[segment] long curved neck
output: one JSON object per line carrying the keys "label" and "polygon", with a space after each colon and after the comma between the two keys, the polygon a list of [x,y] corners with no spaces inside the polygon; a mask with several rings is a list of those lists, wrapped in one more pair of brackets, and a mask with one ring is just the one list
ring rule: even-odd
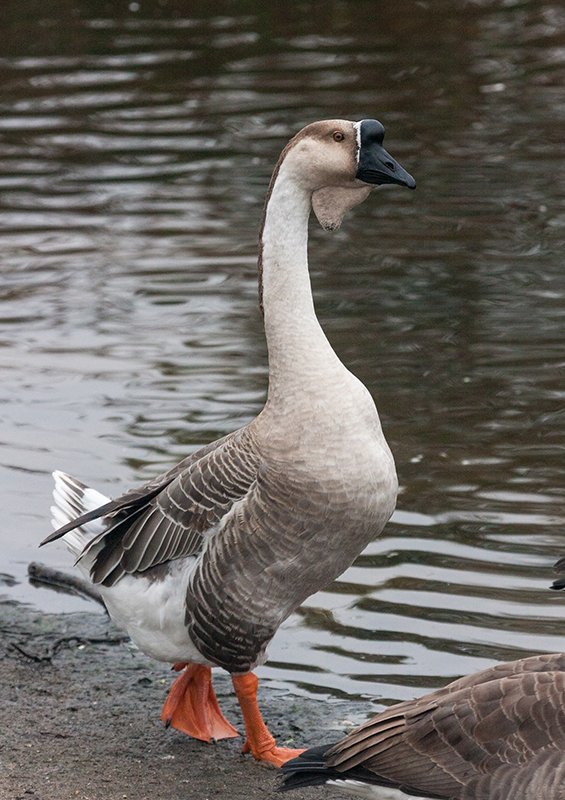
{"label": "long curved neck", "polygon": [[267,202],[261,240],[262,268],[262,300],[269,357],[269,402],[291,397],[297,392],[313,386],[317,377],[341,365],[330,345],[315,315],[307,260],[308,220],[311,207],[311,192],[293,177],[293,170],[283,162],[276,176]]}

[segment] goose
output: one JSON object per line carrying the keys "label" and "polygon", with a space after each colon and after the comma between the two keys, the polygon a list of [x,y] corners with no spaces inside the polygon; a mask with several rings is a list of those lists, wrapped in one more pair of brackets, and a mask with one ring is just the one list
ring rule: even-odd
{"label": "goose", "polygon": [[146,655],[171,664],[181,673],[172,686],[162,712],[164,723],[207,742],[239,735],[221,712],[211,682],[211,667],[228,670],[243,715],[246,738],[242,751],[278,766],[301,751],[277,746],[262,719],[256,699],[257,679],[253,670],[266,660],[266,647],[281,624],[306,598],[338,577],[386,524],[396,503],[397,481],[393,457],[383,435],[375,403],[365,386],[344,367],[329,343],[315,315],[307,261],[308,220],[311,208],[324,229],[337,230],[345,213],[363,200],[380,184],[396,184],[413,189],[416,181],[383,149],[384,127],[376,120],[351,121],[336,119],[312,123],[295,135],[282,152],[268,188],[259,245],[259,295],[268,347],[269,381],[266,405],[252,423],[198,450],[169,471],[113,500],[60,471],[55,472],[53,524],[57,529],[42,544],[62,537],[83,573],[97,587],[111,617]]}
{"label": "goose", "polygon": [[282,766],[285,776],[282,790],[326,784],[362,798],[382,798],[380,787],[399,789],[407,795],[448,800],[562,800],[565,796],[565,652],[531,657],[498,665],[455,681],[444,688],[414,700],[398,703],[372,718],[335,744],[311,748]]}

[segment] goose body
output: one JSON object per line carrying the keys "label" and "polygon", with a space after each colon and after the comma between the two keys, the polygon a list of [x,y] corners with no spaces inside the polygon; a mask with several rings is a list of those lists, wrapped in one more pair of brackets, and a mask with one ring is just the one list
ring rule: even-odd
{"label": "goose body", "polygon": [[[334,119],[306,126],[286,147],[273,174],[265,208],[259,251],[260,291],[269,356],[269,391],[263,411],[246,427],[204,447],[166,473],[112,501],[63,473],[55,473],[54,533],[45,542],[63,536],[83,572],[98,588],[111,616],[150,657],[188,667],[172,689],[162,717],[180,729],[205,740],[237,734],[219,713],[209,678],[209,667],[218,666],[230,671],[246,722],[247,746],[255,757],[281,763],[294,752],[277,748],[262,728],[258,743],[250,717],[256,717],[253,668],[265,661],[267,645],[282,622],[310,595],[335,579],[382,529],[395,507],[397,484],[394,465],[370,392],[341,363],[322,331],[315,314],[307,263],[308,219],[312,205],[321,224],[330,230],[338,227],[344,213],[362,200],[381,182],[415,187],[413,179],[382,149],[383,127],[373,119],[357,123]],[[206,724],[188,718],[206,716]]]}
{"label": "goose body", "polygon": [[312,748],[284,765],[286,789],[325,784],[347,791],[358,797],[379,799],[382,795],[379,787],[396,788],[409,795],[447,800],[562,800],[565,796],[565,653],[531,657],[499,665],[460,679],[439,690],[412,701],[402,702],[375,716],[334,745]]}

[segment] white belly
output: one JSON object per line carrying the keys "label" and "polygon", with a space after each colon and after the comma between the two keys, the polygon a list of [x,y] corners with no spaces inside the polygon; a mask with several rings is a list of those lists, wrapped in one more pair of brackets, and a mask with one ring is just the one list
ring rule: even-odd
{"label": "white belly", "polygon": [[185,598],[189,576],[196,558],[187,558],[171,562],[168,573],[163,580],[127,575],[122,578],[112,587],[98,586],[112,620],[127,633],[138,648],[154,659],[171,663],[188,662],[214,666],[202,656],[190,640],[185,623]]}

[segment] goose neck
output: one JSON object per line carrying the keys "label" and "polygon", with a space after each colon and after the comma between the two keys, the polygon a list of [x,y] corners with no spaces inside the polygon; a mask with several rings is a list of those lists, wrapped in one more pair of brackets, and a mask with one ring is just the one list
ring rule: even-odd
{"label": "goose neck", "polygon": [[320,326],[315,313],[307,259],[308,221],[311,205],[311,190],[301,185],[300,179],[293,179],[292,170],[286,170],[284,161],[274,182],[266,206],[261,241],[261,273],[262,301],[269,358],[269,398],[285,393],[290,395],[293,385],[312,381],[315,373],[337,359]]}

